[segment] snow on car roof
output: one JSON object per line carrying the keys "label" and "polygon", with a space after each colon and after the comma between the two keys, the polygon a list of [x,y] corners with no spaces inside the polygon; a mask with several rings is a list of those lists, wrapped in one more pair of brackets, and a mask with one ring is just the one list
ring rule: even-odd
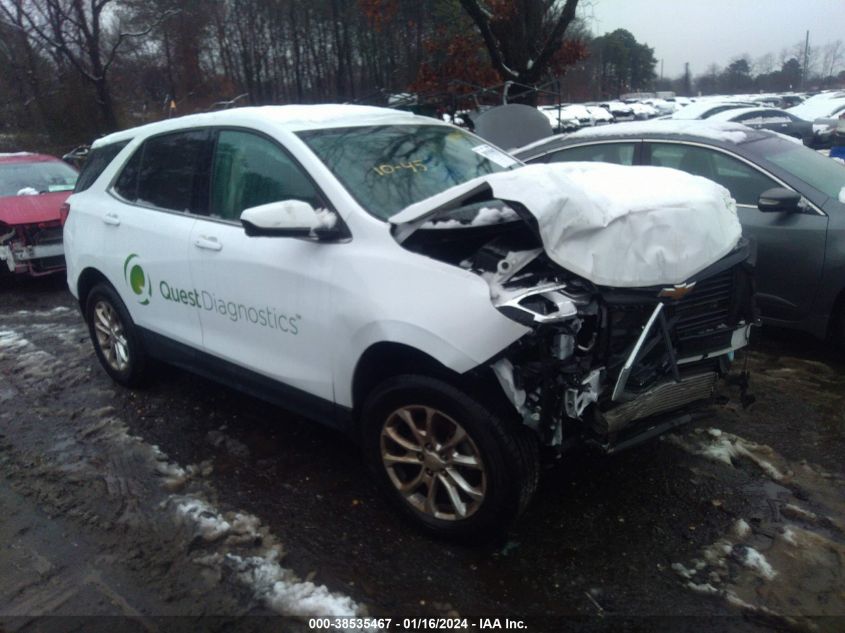
{"label": "snow on car roof", "polygon": [[94,142],[93,147],[128,139],[140,134],[160,133],[191,126],[226,125],[242,125],[260,121],[271,124],[288,131],[296,131],[317,128],[368,125],[380,125],[399,124],[416,122],[434,125],[444,125],[442,121],[399,110],[368,106],[337,104],[319,104],[317,105],[296,105],[245,107],[207,113],[188,115],[113,133]]}
{"label": "snow on car roof", "polygon": [[840,98],[830,97],[816,100],[808,100],[798,105],[788,109],[788,112],[802,119],[809,121],[819,118],[823,118],[830,117],[845,107],[845,98]]}
{"label": "snow on car roof", "polygon": [[719,107],[737,104],[738,107],[742,102],[738,102],[734,100],[706,100],[708,101],[697,102],[683,107],[671,115],[672,119],[692,120],[697,119],[711,110]]}
{"label": "snow on car roof", "polygon": [[579,118],[590,118],[591,115],[587,107],[581,104],[571,104],[563,107],[563,110],[567,112],[575,115]]}
{"label": "snow on car roof", "polygon": [[692,135],[735,144],[744,142],[753,131],[749,128],[737,123],[712,122],[707,120],[682,120],[665,119],[648,121],[619,123],[598,128],[582,129],[572,134],[567,138],[580,139],[614,136],[639,136],[659,134],[664,135]]}
{"label": "snow on car roof", "polygon": [[736,117],[741,115],[755,113],[769,113],[773,111],[780,112],[780,109],[769,107],[742,107],[723,111],[712,115],[708,117],[708,120],[715,121],[731,121]]}

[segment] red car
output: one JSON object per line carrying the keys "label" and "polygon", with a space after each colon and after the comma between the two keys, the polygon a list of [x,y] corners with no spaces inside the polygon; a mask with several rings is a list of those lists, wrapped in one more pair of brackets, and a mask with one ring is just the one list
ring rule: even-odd
{"label": "red car", "polygon": [[62,223],[61,208],[74,187],[79,173],[71,166],[52,156],[22,152],[11,154],[0,154],[0,275],[15,273],[20,273],[38,276],[64,270],[64,254],[62,240]]}

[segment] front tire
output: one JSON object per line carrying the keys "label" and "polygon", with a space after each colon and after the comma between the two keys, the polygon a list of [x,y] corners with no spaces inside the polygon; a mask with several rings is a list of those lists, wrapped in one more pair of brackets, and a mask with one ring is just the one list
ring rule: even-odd
{"label": "front tire", "polygon": [[114,289],[108,284],[102,283],[95,286],[88,294],[85,305],[85,317],[97,357],[107,374],[116,382],[125,386],[136,386],[142,383],[147,365],[147,359],[137,330],[124,304]]}
{"label": "front tire", "polygon": [[362,411],[365,456],[380,485],[391,501],[420,527],[435,535],[458,538],[487,532],[504,531],[529,503],[536,489],[539,478],[539,458],[536,440],[530,430],[502,419],[488,410],[470,396],[442,380],[418,375],[400,375],[385,381],[368,398]]}

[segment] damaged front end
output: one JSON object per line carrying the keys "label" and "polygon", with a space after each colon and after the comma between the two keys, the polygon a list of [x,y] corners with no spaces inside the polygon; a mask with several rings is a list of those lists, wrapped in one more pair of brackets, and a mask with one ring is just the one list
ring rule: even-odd
{"label": "damaged front end", "polygon": [[753,257],[749,243],[743,240],[732,253],[682,284],[665,287],[619,289],[598,287],[564,272],[552,273],[552,266],[538,255],[531,266],[522,267],[523,274],[504,279],[500,271],[483,273],[491,282],[493,303],[501,312],[531,327],[533,331],[497,356],[490,365],[499,383],[528,426],[536,430],[544,444],[561,449],[585,439],[613,453],[690,420],[689,412],[712,397],[718,380],[726,375],[735,352],[747,344],[751,325],[757,321],[753,298]]}
{"label": "damaged front end", "polygon": [[[492,358],[487,365],[526,425],[535,430],[544,445],[560,450],[583,439],[613,453],[690,420],[690,414],[713,396],[718,380],[726,375],[736,351],[747,345],[751,326],[757,322],[753,285],[754,249],[741,235],[734,202],[723,187],[673,170],[578,164],[537,169],[533,166],[475,181],[404,211],[395,221],[394,237],[410,250],[450,263],[483,277],[490,287],[491,302],[502,314],[530,328],[530,332]],[[593,193],[606,182],[616,182],[616,190]]]}
{"label": "damaged front end", "polygon": [[60,220],[21,225],[8,225],[0,222],[0,274],[9,273],[27,274],[31,276],[42,276],[63,270],[65,266],[62,232],[63,228]]}

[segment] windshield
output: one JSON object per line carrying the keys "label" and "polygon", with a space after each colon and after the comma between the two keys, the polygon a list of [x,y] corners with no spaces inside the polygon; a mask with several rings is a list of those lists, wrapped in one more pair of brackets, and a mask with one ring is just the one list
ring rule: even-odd
{"label": "windshield", "polygon": [[377,217],[386,220],[407,206],[477,177],[501,171],[520,163],[508,155],[461,130],[452,127],[436,125],[396,125],[341,128],[306,131],[298,134],[326,165],[364,208]]}
{"label": "windshield", "polygon": [[10,163],[0,164],[0,196],[35,195],[40,193],[68,191],[74,189],[78,174],[73,168],[64,163],[57,161],[45,162]]}
{"label": "windshield", "polygon": [[778,138],[766,138],[747,144],[747,148],[753,150],[756,154],[787,171],[829,197],[837,199],[845,186],[845,166],[838,162],[800,144]]}

